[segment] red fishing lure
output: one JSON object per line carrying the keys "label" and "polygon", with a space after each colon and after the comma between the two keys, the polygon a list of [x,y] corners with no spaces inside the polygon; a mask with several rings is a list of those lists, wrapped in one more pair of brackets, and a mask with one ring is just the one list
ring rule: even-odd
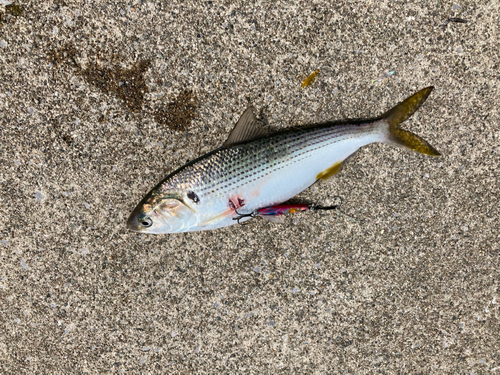
{"label": "red fishing lure", "polygon": [[342,202],[342,198],[338,196],[334,198],[336,198],[341,202],[337,205],[325,207],[314,205],[316,204],[303,204],[281,205],[266,207],[257,210],[251,213],[246,214],[242,214],[235,212],[239,215],[232,220],[237,220],[239,224],[244,224],[240,220],[247,218],[251,218],[259,216],[272,221],[276,221],[281,222],[282,220],[281,216],[286,214],[305,211],[310,210],[334,210],[339,208]]}

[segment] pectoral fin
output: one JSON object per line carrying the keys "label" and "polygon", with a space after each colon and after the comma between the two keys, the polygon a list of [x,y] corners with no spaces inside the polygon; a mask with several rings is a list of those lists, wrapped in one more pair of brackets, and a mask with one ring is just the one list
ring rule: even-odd
{"label": "pectoral fin", "polygon": [[234,213],[234,210],[229,209],[218,215],[214,217],[208,219],[199,224],[201,225],[200,226],[212,225],[226,218]]}

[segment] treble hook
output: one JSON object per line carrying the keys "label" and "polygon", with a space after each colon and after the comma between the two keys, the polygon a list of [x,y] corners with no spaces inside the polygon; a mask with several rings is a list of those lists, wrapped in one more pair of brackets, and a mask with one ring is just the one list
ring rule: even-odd
{"label": "treble hook", "polygon": [[253,218],[254,217],[257,215],[256,211],[246,214],[241,214],[237,211],[236,207],[234,210],[237,215],[240,215],[237,217],[232,218],[232,220],[237,220],[237,223],[240,225],[248,225],[240,222],[241,219],[247,217]]}

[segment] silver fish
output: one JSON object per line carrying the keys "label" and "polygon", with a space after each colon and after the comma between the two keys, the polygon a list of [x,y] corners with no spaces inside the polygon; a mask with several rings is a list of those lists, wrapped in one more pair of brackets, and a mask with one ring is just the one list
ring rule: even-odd
{"label": "silver fish", "polygon": [[255,117],[253,107],[249,107],[243,114],[222,147],[206,154],[174,171],[160,183],[139,203],[130,216],[127,225],[132,231],[143,233],[172,233],[215,229],[235,224],[234,219],[262,208],[276,205],[291,198],[305,189],[319,179],[327,179],[338,172],[343,162],[361,147],[374,142],[380,142],[410,149],[424,154],[436,156],[440,153],[424,140],[411,132],[401,129],[399,124],[408,119],[423,103],[434,87],[428,87],[414,94],[381,116],[370,120],[344,122],[328,122],[286,129],[270,134]]}

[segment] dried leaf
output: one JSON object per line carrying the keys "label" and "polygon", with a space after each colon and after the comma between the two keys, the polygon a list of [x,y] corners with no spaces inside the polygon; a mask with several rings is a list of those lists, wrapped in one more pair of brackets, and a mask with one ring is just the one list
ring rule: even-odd
{"label": "dried leaf", "polygon": [[306,78],[303,82],[301,87],[302,89],[312,84],[316,77],[319,72],[319,70],[317,70],[314,72]]}

